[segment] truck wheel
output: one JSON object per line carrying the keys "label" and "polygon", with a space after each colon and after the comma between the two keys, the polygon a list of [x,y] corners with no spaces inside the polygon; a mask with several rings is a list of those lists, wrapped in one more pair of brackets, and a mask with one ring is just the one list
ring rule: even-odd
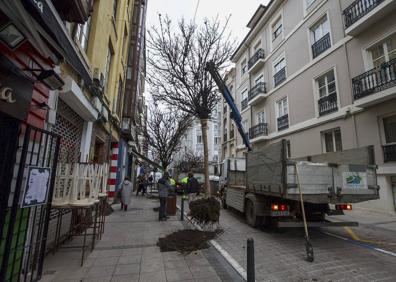
{"label": "truck wheel", "polygon": [[246,220],[249,225],[253,227],[257,227],[258,226],[260,222],[260,218],[257,216],[256,215],[256,211],[253,203],[251,200],[247,200],[246,203],[245,214]]}

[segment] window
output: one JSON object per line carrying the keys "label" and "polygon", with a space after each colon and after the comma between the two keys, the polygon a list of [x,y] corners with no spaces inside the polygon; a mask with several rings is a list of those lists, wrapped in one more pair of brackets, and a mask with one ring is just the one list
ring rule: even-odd
{"label": "window", "polygon": [[123,83],[121,79],[121,77],[119,80],[118,91],[116,103],[116,113],[120,118],[121,114],[121,104],[123,87]]}
{"label": "window", "polygon": [[256,50],[260,49],[261,45],[261,39],[254,47],[254,51],[258,51]]}
{"label": "window", "polygon": [[232,94],[233,90],[233,86],[231,85],[229,88],[230,93]]}
{"label": "window", "polygon": [[257,120],[257,124],[264,123],[266,123],[265,112],[263,111],[261,111],[256,114]]}
{"label": "window", "polygon": [[323,37],[330,32],[329,22],[327,18],[327,16],[325,16],[317,23],[311,28],[311,42],[314,43],[321,39]]}
{"label": "window", "polygon": [[117,13],[118,5],[118,0],[114,0],[113,3],[113,15],[115,21]]}
{"label": "window", "polygon": [[249,130],[249,125],[248,120],[243,120],[242,125],[244,132],[247,134]]}
{"label": "window", "polygon": [[286,152],[287,158],[291,158],[291,149],[290,140],[287,140],[286,143]]}
{"label": "window", "polygon": [[287,97],[285,97],[277,102],[277,108],[276,106],[277,116],[278,118],[284,116],[288,114],[288,104]]}
{"label": "window", "polygon": [[87,51],[89,35],[90,30],[90,26],[91,18],[90,18],[83,24],[77,24],[77,28],[76,29],[74,38],[75,40],[85,52]]}
{"label": "window", "polygon": [[318,88],[319,98],[322,98],[330,95],[334,93],[336,93],[336,86],[335,79],[334,70],[332,70],[320,77],[316,80],[317,86]]}
{"label": "window", "polygon": [[247,66],[246,59],[242,61],[241,66],[241,75],[245,74],[247,70]]}
{"label": "window", "polygon": [[265,76],[261,75],[255,79],[255,83],[256,85],[260,83],[260,82],[264,82],[264,77]]}
{"label": "window", "polygon": [[202,143],[202,136],[201,135],[197,135],[197,143],[200,144]]}
{"label": "window", "polygon": [[316,0],[305,0],[306,4],[306,5],[307,10]]}
{"label": "window", "polygon": [[244,89],[241,94],[241,97],[242,101],[248,98],[248,93],[247,89]]}
{"label": "window", "polygon": [[383,119],[384,128],[385,134],[385,140],[387,144],[390,143],[396,143],[396,115],[388,117],[387,117]]}
{"label": "window", "polygon": [[105,72],[104,75],[105,79],[105,83],[106,87],[108,87],[108,83],[110,74],[110,70],[111,66],[113,53],[112,52],[111,46],[109,45],[106,58]]}
{"label": "window", "polygon": [[275,74],[282,70],[284,67],[285,69],[286,64],[285,60],[286,59],[282,58],[274,65],[274,72]]}
{"label": "window", "polygon": [[282,33],[282,27],[283,29],[282,22],[282,17],[279,17],[276,21],[272,26],[272,41],[273,41],[279,37]]}
{"label": "window", "polygon": [[396,33],[395,33],[384,41],[377,45],[369,49],[369,53],[370,53],[373,66],[374,67],[380,66],[380,65],[393,59],[396,58]]}
{"label": "window", "polygon": [[323,133],[324,148],[325,152],[325,153],[330,152],[342,151],[342,143],[341,132],[339,128],[338,128]]}

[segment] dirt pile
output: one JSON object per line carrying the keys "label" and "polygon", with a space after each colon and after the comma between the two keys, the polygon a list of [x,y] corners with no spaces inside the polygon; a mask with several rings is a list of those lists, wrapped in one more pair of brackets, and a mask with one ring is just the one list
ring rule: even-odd
{"label": "dirt pile", "polygon": [[214,231],[201,231],[197,230],[188,229],[184,230],[180,230],[170,234],[163,238],[159,238],[157,244],[160,248],[161,252],[176,251],[181,252],[179,253],[187,254],[197,250],[205,249],[209,247],[208,241],[213,239],[221,232],[220,230]]}
{"label": "dirt pile", "polygon": [[189,214],[194,221],[201,225],[214,224],[219,222],[220,212],[220,204],[218,200],[213,197],[209,198],[199,199],[198,200],[190,202],[189,206],[190,212]]}

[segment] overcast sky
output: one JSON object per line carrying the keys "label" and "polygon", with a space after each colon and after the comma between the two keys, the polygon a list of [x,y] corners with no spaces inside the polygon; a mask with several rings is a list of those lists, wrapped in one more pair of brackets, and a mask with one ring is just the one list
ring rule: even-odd
{"label": "overcast sky", "polygon": [[218,14],[221,20],[223,20],[229,15],[231,15],[229,26],[233,36],[235,38],[240,42],[248,31],[246,26],[253,14],[260,4],[267,4],[270,0],[189,0],[148,0],[147,25],[149,28],[154,25],[158,25],[158,12],[163,15],[168,14],[172,20],[176,20],[184,17],[191,20],[194,16],[198,1],[199,3],[196,16],[197,22],[206,17],[216,17]]}

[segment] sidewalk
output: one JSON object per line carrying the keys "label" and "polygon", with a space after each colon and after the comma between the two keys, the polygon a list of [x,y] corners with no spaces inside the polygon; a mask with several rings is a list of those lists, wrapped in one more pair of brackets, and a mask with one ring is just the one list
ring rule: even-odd
{"label": "sidewalk", "polygon": [[153,211],[153,208],[158,206],[158,200],[140,197],[132,197],[132,204],[127,212],[120,211],[120,205],[112,206],[115,210],[106,220],[105,232],[101,240],[97,244],[93,252],[87,255],[83,267],[79,266],[81,254],[78,249],[61,249],[54,255],[50,254],[46,257],[42,281],[93,281],[97,282],[106,281],[151,281],[155,282],[168,281],[207,281],[205,282],[232,280],[223,278],[230,266],[215,267],[220,264],[212,259],[216,254],[207,255],[209,250],[198,251],[186,256],[181,255],[176,252],[169,252],[161,253],[156,244],[158,238],[178,230],[183,229],[186,225],[179,221],[179,215],[171,218],[165,222],[158,222],[158,213]]}

